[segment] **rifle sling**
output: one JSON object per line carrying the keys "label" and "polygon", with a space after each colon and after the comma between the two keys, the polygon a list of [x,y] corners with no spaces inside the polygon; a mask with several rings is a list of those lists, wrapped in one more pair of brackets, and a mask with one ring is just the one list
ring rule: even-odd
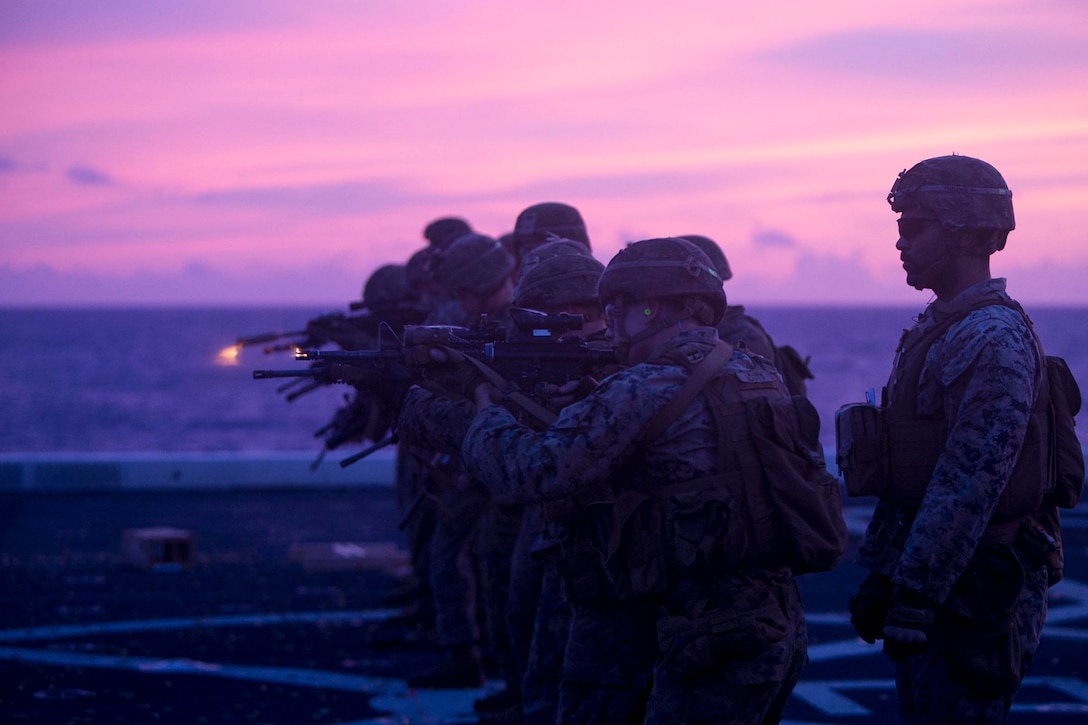
{"label": "rifle sling", "polygon": [[505,400],[511,402],[541,423],[545,428],[551,425],[557,418],[556,414],[537,403],[517,389],[516,385],[506,380],[494,369],[477,359],[446,346],[438,346],[453,358],[460,357],[466,362],[471,363],[489,383],[499,390]]}
{"label": "rifle sling", "polygon": [[719,370],[724,363],[732,356],[734,347],[719,339],[714,348],[691,373],[677,393],[645,426],[639,437],[639,441],[644,445],[649,444],[660,436],[694,400],[706,384]]}

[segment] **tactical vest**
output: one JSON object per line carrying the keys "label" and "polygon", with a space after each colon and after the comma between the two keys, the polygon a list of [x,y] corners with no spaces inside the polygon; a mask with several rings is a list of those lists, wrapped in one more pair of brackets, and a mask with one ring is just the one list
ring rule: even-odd
{"label": "tactical vest", "polygon": [[[1003,293],[995,291],[980,298],[971,300],[945,312],[929,326],[921,325],[906,331],[901,339],[891,380],[885,391],[886,416],[883,434],[888,464],[885,496],[910,511],[915,511],[921,503],[948,437],[948,426],[945,418],[933,419],[920,418],[917,414],[919,381],[929,349],[954,324],[961,321],[972,311],[996,304],[1016,310],[1023,318],[1035,337],[1030,320],[1019,304]],[[1012,521],[1039,510],[1047,487],[1049,462],[1047,444],[1049,433],[1046,386],[1042,385],[1029,421],[1024,442],[1010,478],[1002,494],[992,519],[996,523]],[[1042,369],[1042,353],[1037,356]],[[1035,338],[1037,352],[1041,348]]]}

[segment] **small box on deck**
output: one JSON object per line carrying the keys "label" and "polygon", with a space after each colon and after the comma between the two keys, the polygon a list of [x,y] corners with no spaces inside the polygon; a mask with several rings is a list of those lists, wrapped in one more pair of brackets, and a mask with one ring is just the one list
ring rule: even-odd
{"label": "small box on deck", "polygon": [[123,531],[122,552],[125,562],[130,565],[142,568],[160,569],[173,568],[190,568],[193,562],[193,544],[191,532],[187,530],[169,527],[127,529]]}

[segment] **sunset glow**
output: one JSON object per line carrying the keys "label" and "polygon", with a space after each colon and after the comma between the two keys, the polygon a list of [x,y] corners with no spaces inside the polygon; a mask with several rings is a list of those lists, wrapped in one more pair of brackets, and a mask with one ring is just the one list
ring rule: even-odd
{"label": "sunset glow", "polygon": [[423,245],[422,228],[436,216],[457,215],[495,237],[510,230],[521,208],[556,199],[577,205],[587,222],[596,256],[606,262],[626,241],[653,236],[701,232],[721,242],[737,274],[726,293],[751,302],[900,304],[926,299],[904,284],[885,196],[897,172],[923,158],[955,152],[983,158],[999,168],[1013,189],[1018,226],[993,266],[1025,302],[1088,303],[1088,232],[1081,218],[1088,191],[1088,8],[1079,0],[930,0],[894,7],[866,2],[737,4],[716,2],[489,3],[191,2],[9,0],[0,6],[0,271],[0,304],[343,304],[358,297],[363,280],[380,264],[403,261]]}

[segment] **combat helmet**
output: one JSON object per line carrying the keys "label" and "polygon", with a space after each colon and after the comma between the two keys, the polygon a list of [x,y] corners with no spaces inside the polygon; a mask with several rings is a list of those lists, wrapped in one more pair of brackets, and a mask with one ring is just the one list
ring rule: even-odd
{"label": "combat helmet", "polygon": [[696,245],[707,255],[723,282],[732,278],[732,274],[731,269],[722,249],[715,241],[708,237],[701,235],[685,234],[681,237]]}
{"label": "combat helmet", "polygon": [[556,238],[527,252],[520,260],[520,274],[524,275],[528,270],[543,260],[559,256],[591,256],[590,250],[584,245],[573,240]]}
{"label": "combat helmet", "polygon": [[423,235],[428,241],[430,245],[438,249],[446,249],[460,237],[473,232],[470,226],[464,219],[457,217],[443,217],[430,222],[423,231]]}
{"label": "combat helmet", "polygon": [[[1009,232],[1015,228],[1011,191],[998,170],[985,161],[962,155],[949,155],[924,160],[899,174],[886,198],[893,211],[902,213],[921,212],[936,218],[947,232],[965,229]],[[1003,239],[997,249],[1004,248]]]}
{"label": "combat helmet", "polygon": [[424,247],[411,255],[406,264],[406,274],[409,285],[415,288],[427,287],[434,284],[433,272],[432,268],[434,259],[434,249],[430,247]]}
{"label": "combat helmet", "polygon": [[567,204],[558,202],[545,202],[530,206],[519,214],[515,223],[513,243],[515,248],[520,255],[557,237],[568,239],[584,244],[587,249],[591,249],[588,233],[582,216],[576,208]]}
{"label": "combat helmet", "polygon": [[514,269],[515,260],[499,241],[485,235],[470,233],[459,238],[446,249],[436,253],[432,269],[436,281],[450,293],[470,292],[481,295],[489,295],[498,288]]}
{"label": "combat helmet", "polygon": [[564,308],[575,306],[595,306],[597,302],[597,284],[605,266],[589,254],[562,254],[541,259],[523,272],[515,290],[513,302],[515,306],[541,310]]}
{"label": "combat helmet", "polygon": [[724,313],[726,301],[721,279],[707,255],[693,243],[683,238],[657,238],[632,243],[617,253],[605,268],[598,285],[598,298],[602,302],[619,297],[637,300],[644,299],[678,297],[696,297],[706,301],[713,309],[713,319],[705,324],[717,325]]}
{"label": "combat helmet", "polygon": [[406,265],[388,264],[380,267],[372,273],[364,285],[362,301],[365,307],[372,309],[395,306],[404,302],[419,298],[409,282]]}

